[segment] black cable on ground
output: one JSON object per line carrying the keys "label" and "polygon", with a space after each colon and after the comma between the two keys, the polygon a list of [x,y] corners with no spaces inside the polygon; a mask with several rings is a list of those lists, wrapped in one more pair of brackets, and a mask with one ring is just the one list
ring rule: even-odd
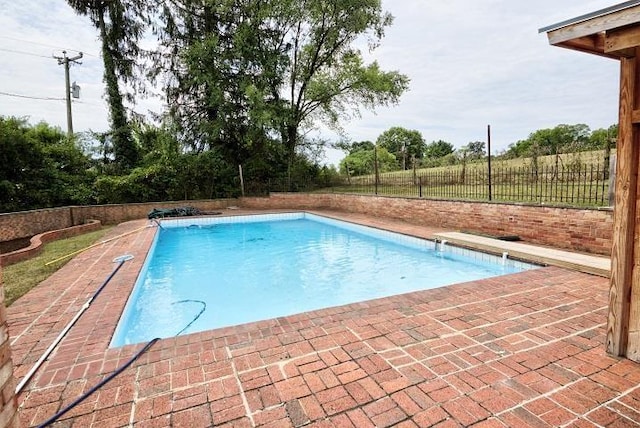
{"label": "black cable on ground", "polygon": [[155,338],[150,341],[130,359],[122,366],[108,376],[70,404],[43,423],[38,427],[40,428],[48,426],[87,398],[131,365],[136,359],[150,348],[154,344],[161,338]]}
{"label": "black cable on ground", "polygon": [[[39,428],[47,427],[87,398],[126,369],[155,343],[161,338],[155,338],[150,341],[131,358],[122,366],[101,381],[71,403],[66,407],[37,427]],[[190,327],[202,314],[206,309],[206,304],[204,301],[187,299],[171,303],[173,304],[194,302],[192,303],[200,303],[202,307],[198,314],[179,332],[174,336],[178,336]],[[104,287],[108,281],[108,279],[92,298],[92,299],[96,297]],[[120,264],[112,274],[109,279],[116,273],[118,269],[122,266],[123,262],[120,263]]]}

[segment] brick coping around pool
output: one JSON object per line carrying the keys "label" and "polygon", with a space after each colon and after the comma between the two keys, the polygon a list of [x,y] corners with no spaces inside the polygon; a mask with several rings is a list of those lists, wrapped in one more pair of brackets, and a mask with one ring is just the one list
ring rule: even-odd
{"label": "brick coping around pool", "polygon": [[[254,426],[287,427],[448,427],[637,426],[640,422],[640,364],[606,355],[604,348],[608,294],[608,279],[555,267],[546,267],[526,272],[380,299],[161,340],[130,367],[60,419],[60,426],[129,427],[249,427]],[[121,269],[19,395],[21,426],[39,425],[128,360],[143,344],[108,349],[109,341],[157,229],[150,226],[79,254],[67,265],[7,309],[16,377],[19,381],[114,268],[113,258],[127,253],[136,256]],[[315,212],[346,220],[425,237],[444,231],[359,215]],[[149,223],[142,220],[120,224],[106,238],[128,233]]]}

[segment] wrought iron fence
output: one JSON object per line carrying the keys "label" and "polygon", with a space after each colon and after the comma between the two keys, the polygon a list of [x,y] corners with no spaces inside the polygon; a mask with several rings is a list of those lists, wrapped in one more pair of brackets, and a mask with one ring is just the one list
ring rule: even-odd
{"label": "wrought iron fence", "polygon": [[337,177],[332,179],[316,180],[303,179],[291,180],[283,179],[260,184],[261,194],[278,191],[295,192],[312,192],[316,191],[367,194],[406,197],[447,199],[488,200],[507,202],[530,202],[544,204],[555,204],[573,206],[610,206],[610,197],[609,193],[610,181],[608,165],[601,162],[593,164],[581,164],[566,166],[556,166],[546,165],[535,168],[529,166],[515,167],[493,167],[490,177],[487,168],[482,167],[432,170],[403,171],[354,177]]}

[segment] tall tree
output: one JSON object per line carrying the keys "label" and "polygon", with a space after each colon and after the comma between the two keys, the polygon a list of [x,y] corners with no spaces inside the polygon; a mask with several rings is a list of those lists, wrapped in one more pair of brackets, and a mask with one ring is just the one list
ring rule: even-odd
{"label": "tall tree", "polygon": [[365,140],[367,141],[353,142],[349,151],[350,154],[358,151],[367,150],[372,150],[376,147],[375,146],[371,141]]}
{"label": "tall tree", "polygon": [[120,170],[125,171],[135,166],[139,159],[138,149],[133,139],[127,118],[127,114],[124,104],[124,98],[133,98],[130,94],[122,93],[121,84],[136,84],[135,67],[140,51],[139,43],[148,22],[148,17],[147,3],[141,0],[67,0],[68,4],[79,14],[89,17],[93,25],[98,29],[102,46],[102,54],[104,66],[104,80],[106,87],[107,100],[109,107],[111,127],[111,136],[116,164]]}
{"label": "tall tree", "polygon": [[278,91],[283,81],[283,72],[287,59],[283,33],[279,19],[277,1],[273,3],[253,0],[233,1],[188,0],[184,1],[170,0],[163,4],[157,31],[162,47],[155,57],[158,67],[151,73],[153,77],[161,77],[167,82],[166,93],[170,110],[181,138],[193,150],[200,151],[218,148],[230,162],[245,163],[249,158],[263,156],[269,144],[281,104]]}
{"label": "tall tree", "polygon": [[340,149],[347,153],[347,155],[352,154],[359,151],[368,150],[372,150],[376,147],[373,142],[367,140],[363,141],[354,142],[342,141],[334,144],[334,148]]}
{"label": "tall tree", "polygon": [[312,125],[315,120],[320,120],[331,127],[339,129],[341,119],[347,118],[352,114],[359,114],[359,106],[373,110],[376,106],[396,103],[401,95],[408,87],[408,78],[396,71],[384,72],[376,62],[365,64],[360,51],[354,46],[356,40],[363,37],[367,38],[371,49],[377,47],[383,38],[385,28],[392,24],[392,16],[381,9],[381,0],[289,0],[290,31],[287,35],[290,59],[288,71],[287,108],[281,130],[282,140],[290,157],[300,141],[301,131]]}
{"label": "tall tree", "polygon": [[367,38],[372,48],[379,43],[387,26],[391,24],[391,16],[381,10],[380,0],[222,0],[168,0],[164,4],[159,32],[163,48],[158,57],[169,76],[167,94],[173,109],[172,114],[180,124],[183,134],[200,150],[213,146],[224,146],[227,153],[238,161],[260,152],[261,148],[278,140],[285,160],[290,165],[296,158],[297,150],[306,142],[305,133],[319,120],[338,129],[341,120],[358,113],[358,107],[372,108],[396,102],[408,86],[408,78],[399,73],[382,71],[377,63],[365,64],[360,51],[353,46],[357,39]]}
{"label": "tall tree", "polygon": [[403,169],[409,169],[412,165],[412,160],[422,159],[424,155],[426,144],[420,132],[416,130],[410,130],[400,127],[392,127],[380,135],[377,140],[377,145],[386,149],[395,156],[399,164],[398,166]]}

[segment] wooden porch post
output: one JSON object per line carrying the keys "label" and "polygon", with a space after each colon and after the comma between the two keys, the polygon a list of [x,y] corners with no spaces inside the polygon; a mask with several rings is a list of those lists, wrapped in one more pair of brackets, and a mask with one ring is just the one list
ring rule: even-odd
{"label": "wooden porch post", "polygon": [[640,104],[640,84],[638,84],[638,61],[640,51],[637,47],[635,57],[621,58],[619,121],[619,132],[617,146],[614,218],[614,229],[611,256],[612,263],[606,345],[608,352],[619,357],[627,354],[627,347],[629,342],[631,299],[633,285],[638,279],[638,269],[636,268],[635,257],[639,252],[635,250],[634,240],[636,233],[636,207],[638,199],[637,177],[638,173],[638,146],[640,142],[638,124],[634,124],[634,114]]}
{"label": "wooden porch post", "polygon": [[615,189],[614,224],[611,254],[611,275],[606,340],[607,352],[616,356],[625,356],[640,363],[640,192],[638,176],[640,159],[640,1],[627,1],[542,28],[538,32],[546,32],[550,44],[620,61],[619,133],[617,145]]}
{"label": "wooden porch post", "polygon": [[627,265],[631,265],[633,270],[631,283],[623,291],[623,306],[623,310],[627,309],[629,313],[628,321],[626,348],[623,355],[634,361],[640,361],[640,220],[637,216],[640,212],[640,181],[638,175],[640,167],[640,64],[640,47],[635,47],[635,72],[633,85],[635,86],[633,103],[634,109],[631,115],[631,123],[632,135],[631,139],[632,149],[630,154],[633,167],[636,190],[635,194],[631,193],[629,197],[635,196],[635,211],[631,220],[634,227],[633,236],[634,241],[633,250],[633,257],[627,261]]}

